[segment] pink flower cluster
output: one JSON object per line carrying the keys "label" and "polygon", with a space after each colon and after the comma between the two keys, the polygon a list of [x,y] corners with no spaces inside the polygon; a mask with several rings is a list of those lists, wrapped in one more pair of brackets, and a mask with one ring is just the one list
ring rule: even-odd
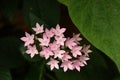
{"label": "pink flower cluster", "polygon": [[[27,47],[26,53],[29,54],[30,54],[31,58],[38,54],[42,57],[43,57],[47,60],[48,58],[49,62],[48,61],[47,65],[50,65],[50,69],[53,70],[54,68],[59,69],[60,67],[63,68],[64,72],[66,72],[69,68],[69,70],[73,70],[75,69],[79,71],[80,71],[80,68],[88,64],[87,63],[86,61],[89,60],[89,55],[87,55],[91,52],[93,52],[89,49],[90,47],[90,45],[86,45],[82,46],[81,47],[80,42],[82,39],[80,36],[80,34],[75,35],[74,33],[72,38],[69,38],[71,37],[66,38],[63,33],[66,31],[66,28],[59,28],[61,27],[57,24],[56,28],[47,29],[47,27],[44,31],[44,25],[40,25],[37,23],[36,22],[36,27],[32,28],[35,32],[37,34],[33,35],[35,34],[30,35],[29,33],[25,32],[26,37],[23,37],[20,39],[26,43],[23,45]],[[41,47],[42,47],[41,51],[38,51],[36,46],[35,43],[35,37],[38,40],[40,48]],[[43,35],[40,37],[38,37],[34,35]]]}

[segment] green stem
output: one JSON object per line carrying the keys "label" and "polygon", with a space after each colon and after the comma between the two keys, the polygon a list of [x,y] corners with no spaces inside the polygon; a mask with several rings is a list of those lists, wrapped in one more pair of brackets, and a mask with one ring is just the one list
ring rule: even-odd
{"label": "green stem", "polygon": [[43,79],[44,69],[46,68],[44,68],[46,61],[43,59],[41,63],[42,63],[40,67],[40,73],[39,80],[42,80]]}

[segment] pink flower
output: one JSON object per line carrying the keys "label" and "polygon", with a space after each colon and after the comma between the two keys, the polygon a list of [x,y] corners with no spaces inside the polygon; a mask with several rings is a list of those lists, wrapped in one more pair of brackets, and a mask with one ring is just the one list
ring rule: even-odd
{"label": "pink flower", "polygon": [[63,46],[66,39],[67,38],[59,37],[55,37],[55,39],[58,45],[59,44]]}
{"label": "pink flower", "polygon": [[61,28],[60,30],[60,26],[61,25],[57,24],[56,29],[53,29],[56,36],[59,36],[63,35],[64,31],[65,33],[66,28]]}
{"label": "pink flower", "polygon": [[49,37],[48,39],[47,37],[44,33],[43,35],[43,40],[42,38],[38,38],[39,41],[41,46],[48,46],[50,41]]}
{"label": "pink flower", "polygon": [[71,52],[74,57],[77,57],[77,55],[82,55],[81,51],[79,51],[83,48],[80,46],[76,46],[72,48]]}
{"label": "pink flower", "polygon": [[88,56],[82,55],[79,57],[80,62],[81,62],[87,65],[87,62],[85,62],[91,58],[86,57]]}
{"label": "pink flower", "polygon": [[59,49],[52,52],[54,52],[54,58],[55,58],[59,57],[57,58],[62,59],[63,56],[65,52],[66,51],[62,50]]}
{"label": "pink flower", "polygon": [[48,30],[46,27],[45,32],[46,36],[49,38],[53,37],[54,35],[53,29]]}
{"label": "pink flower", "polygon": [[53,51],[58,50],[60,46],[59,43],[58,45],[56,41],[54,41],[54,42],[49,44],[50,49]]}
{"label": "pink flower", "polygon": [[67,61],[72,58],[68,53],[67,51],[65,54],[64,52],[64,56],[62,58],[62,62]]}
{"label": "pink flower", "polygon": [[[80,34],[73,34],[73,36],[71,39],[70,37],[66,38],[64,35],[64,33],[66,30],[66,28],[60,28],[60,25],[58,24],[57,23],[56,28],[47,29],[46,27],[44,31],[44,26],[42,25],[38,25],[40,24],[36,23],[36,27],[32,28],[35,32],[36,34],[40,34],[39,35],[35,35],[35,37],[33,34],[31,35],[26,32],[25,33],[26,36],[21,38],[21,40],[25,42],[25,44],[23,45],[27,46],[26,54],[30,54],[31,58],[35,56],[37,54],[38,54],[42,57],[46,59],[44,60],[48,61],[47,64],[48,65],[49,65],[51,70],[55,69],[53,68],[59,69],[59,67],[63,68],[64,72],[66,72],[68,70],[72,70],[77,69],[75,70],[80,71],[81,67],[86,66],[87,64],[87,60],[91,59],[89,58],[89,54],[87,53],[93,52],[89,49],[90,47],[90,45],[79,46],[82,44],[78,43],[83,39],[80,36]],[[43,48],[42,49],[39,53],[35,44],[39,44],[38,46]],[[36,42],[36,40],[38,40],[37,42],[38,43],[34,43],[34,39],[35,41]],[[42,34],[42,38],[41,36]]]}
{"label": "pink flower", "polygon": [[34,43],[34,35],[33,34],[31,35],[26,32],[25,33],[26,37],[19,38],[26,43],[25,44],[24,46],[29,46],[29,45]]}
{"label": "pink flower", "polygon": [[75,61],[72,61],[74,69],[78,70],[79,71],[80,71],[80,67],[83,66],[81,67],[86,66],[78,60],[73,60]]}
{"label": "pink flower", "polygon": [[28,50],[25,51],[27,52],[25,53],[30,54],[31,58],[36,54],[38,54],[38,52],[35,45],[33,46],[28,46]]}
{"label": "pink flower", "polygon": [[82,51],[87,57],[89,52],[90,53],[93,51],[89,50],[90,46],[91,45],[84,45]]}
{"label": "pink flower", "polygon": [[63,63],[62,61],[61,68],[62,66],[65,73],[68,69],[73,70],[74,68],[71,61],[64,61]]}
{"label": "pink flower", "polygon": [[45,59],[48,59],[49,57],[55,55],[53,53],[49,48],[43,47],[42,51],[40,53],[41,56],[45,57]]}
{"label": "pink flower", "polygon": [[35,34],[43,33],[44,32],[43,27],[43,25],[40,26],[39,23],[36,23],[36,28],[31,28],[37,33]]}
{"label": "pink flower", "polygon": [[83,40],[82,39],[80,36],[80,34],[74,34],[73,32],[73,37],[75,40],[75,42],[79,44],[79,41]]}
{"label": "pink flower", "polygon": [[69,48],[71,49],[78,44],[76,42],[75,44],[75,39],[73,38],[68,38],[66,41],[65,45]]}
{"label": "pink flower", "polygon": [[46,64],[50,65],[50,69],[53,70],[54,68],[59,69],[58,63],[60,62],[51,58],[49,62]]}

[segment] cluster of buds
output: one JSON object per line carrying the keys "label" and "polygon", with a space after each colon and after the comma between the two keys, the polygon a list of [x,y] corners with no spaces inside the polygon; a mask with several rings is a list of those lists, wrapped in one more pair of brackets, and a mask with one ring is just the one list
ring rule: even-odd
{"label": "cluster of buds", "polygon": [[[26,54],[30,54],[31,58],[32,58],[36,55],[41,55],[39,56],[46,58],[44,59],[48,60],[47,65],[49,65],[51,70],[55,69],[53,68],[60,69],[58,68],[63,68],[64,72],[66,72],[69,68],[69,70],[73,70],[75,69],[79,71],[80,71],[80,68],[88,64],[87,63],[86,61],[89,60],[89,55],[87,55],[91,52],[93,52],[89,49],[90,47],[90,45],[85,45],[81,46],[80,43],[80,42],[82,39],[80,36],[80,34],[73,34],[73,36],[71,39],[70,37],[66,38],[64,34],[64,33],[66,30],[66,28],[60,28],[60,24],[59,26],[57,23],[56,28],[46,29],[48,28],[44,29],[44,25],[40,25],[37,23],[36,22],[36,27],[32,28],[35,32],[35,34],[31,34],[31,36],[29,33],[25,32],[26,37],[22,37],[21,40],[25,42],[24,46],[27,47]],[[35,41],[36,40],[37,40],[39,45],[40,48],[41,46],[41,50],[39,51],[36,46]]]}

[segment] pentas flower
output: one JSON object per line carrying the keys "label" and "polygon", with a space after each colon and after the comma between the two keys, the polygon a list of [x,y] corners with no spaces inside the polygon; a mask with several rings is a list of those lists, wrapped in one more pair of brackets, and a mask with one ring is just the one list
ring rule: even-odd
{"label": "pentas flower", "polygon": [[59,44],[63,46],[66,39],[67,38],[61,37],[57,37],[56,35],[55,39],[57,43],[58,44]]}
{"label": "pentas flower", "polygon": [[63,50],[57,49],[59,50],[55,50],[54,53],[54,58],[57,58],[58,56],[59,60],[60,58],[61,60],[64,55],[65,51]]}
{"label": "pentas flower", "polygon": [[57,64],[60,62],[54,59],[52,57],[49,62],[46,64],[50,65],[50,69],[53,70],[54,68],[59,69],[59,65]]}
{"label": "pentas flower", "polygon": [[83,40],[82,39],[80,36],[80,34],[77,34],[73,33],[73,37],[75,40],[75,42],[79,44],[79,41]]}
{"label": "pentas flower", "polygon": [[47,59],[51,56],[54,55],[52,51],[51,52],[50,48],[43,47],[42,52],[41,50],[40,54],[43,58],[44,56],[46,60]]}
{"label": "pentas flower", "polygon": [[63,35],[64,31],[65,33],[66,28],[61,28],[60,30],[60,25],[58,23],[55,30],[54,28],[53,30],[56,36],[60,36]]}
{"label": "pentas flower", "polygon": [[67,61],[70,59],[72,59],[72,58],[67,51],[66,54],[65,52],[62,58],[62,62]]}
{"label": "pentas flower", "polygon": [[47,30],[49,29],[45,29],[45,33],[48,38],[50,38],[54,36],[54,34],[53,29]]}
{"label": "pentas flower", "polygon": [[83,48],[80,46],[76,46],[72,48],[74,49],[71,50],[72,55],[75,57],[77,57],[77,55],[82,55],[81,51],[79,51]]}
{"label": "pentas flower", "polygon": [[40,26],[39,23],[36,23],[36,28],[31,28],[37,33],[35,34],[43,33],[44,32],[43,27],[43,25]]}
{"label": "pentas flower", "polygon": [[87,57],[89,52],[90,53],[93,52],[89,49],[90,47],[90,45],[84,45],[82,51]]}
{"label": "pentas flower", "polygon": [[29,46],[29,45],[34,43],[34,35],[32,34],[31,36],[29,33],[25,32],[26,37],[19,38],[26,43],[23,45],[25,46]]}
{"label": "pentas flower", "polygon": [[72,49],[75,45],[76,47],[77,43],[75,43],[75,39],[73,38],[67,38],[65,45],[69,48]]}
{"label": "pentas flower", "polygon": [[84,64],[78,60],[73,60],[75,61],[72,61],[74,69],[78,70],[79,71],[80,71],[80,67],[86,66]]}
{"label": "pentas flower", "polygon": [[65,73],[68,69],[73,70],[74,68],[71,61],[65,61],[61,64],[61,68],[62,66]]}
{"label": "pentas flower", "polygon": [[[56,28],[54,28],[48,29],[43,27],[45,26],[41,25],[41,26],[37,23],[36,22],[36,27],[32,28],[34,32],[38,35],[31,34],[31,36],[29,33],[25,32],[26,37],[22,37],[21,40],[24,41],[25,44],[23,44],[27,47],[26,54],[30,54],[31,58],[32,58],[36,55],[40,56],[46,59],[44,60],[47,60],[47,65],[49,65],[51,70],[56,69],[63,68],[63,71],[66,72],[68,70],[75,70],[80,71],[81,67],[86,66],[87,64],[87,60],[91,59],[89,57],[89,53],[93,52],[90,49],[90,45],[86,45],[82,46],[80,43],[80,42],[82,39],[80,36],[80,34],[73,34],[73,36],[72,38],[68,37],[65,37],[64,33],[66,30],[66,28],[60,28],[60,25],[58,24],[57,23]],[[40,49],[38,53],[37,47],[39,49],[40,46],[41,50]]]}
{"label": "pentas flower", "polygon": [[79,57],[80,62],[81,62],[87,65],[87,62],[85,62],[91,58],[86,57],[88,56],[83,55]]}
{"label": "pentas flower", "polygon": [[38,38],[39,41],[41,46],[48,46],[50,41],[49,37],[48,39],[47,37],[44,33],[43,36],[43,38]]}
{"label": "pentas flower", "polygon": [[56,44],[58,43],[55,41],[54,42],[49,44],[50,49],[53,51],[58,50],[60,48],[60,44]]}
{"label": "pentas flower", "polygon": [[31,58],[33,58],[35,54],[38,54],[38,52],[35,45],[33,46],[28,46],[28,49],[26,51],[27,54],[30,54]]}

